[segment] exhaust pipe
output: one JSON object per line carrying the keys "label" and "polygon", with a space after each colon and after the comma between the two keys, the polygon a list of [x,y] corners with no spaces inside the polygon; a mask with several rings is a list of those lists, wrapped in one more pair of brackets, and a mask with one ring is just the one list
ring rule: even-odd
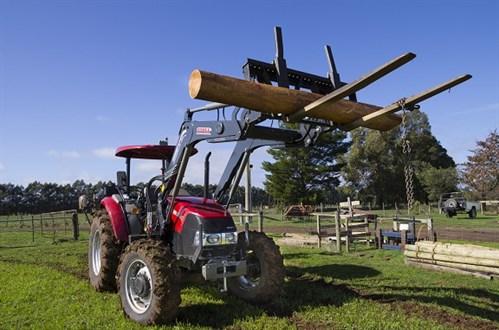
{"label": "exhaust pipe", "polygon": [[209,174],[210,168],[209,159],[211,155],[211,151],[210,153],[209,151],[205,158],[204,167],[204,196],[203,196],[205,199],[208,198],[209,182]]}

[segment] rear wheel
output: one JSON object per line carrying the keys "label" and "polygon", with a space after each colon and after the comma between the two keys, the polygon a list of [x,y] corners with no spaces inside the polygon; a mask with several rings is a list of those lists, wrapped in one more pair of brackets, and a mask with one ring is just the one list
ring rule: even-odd
{"label": "rear wheel", "polygon": [[475,218],[477,214],[477,211],[475,207],[472,207],[470,211],[468,213],[470,218]]}
{"label": "rear wheel", "polygon": [[122,256],[118,272],[118,289],[122,307],[125,313],[130,319],[143,324],[162,324],[170,322],[176,317],[181,300],[180,295],[180,272],[175,258],[167,246],[158,241],[142,239],[134,242],[129,245]]}
{"label": "rear wheel", "polygon": [[[264,304],[270,302],[281,293],[284,282],[284,271],[283,258],[278,247],[273,240],[268,237],[264,234],[252,230],[249,234],[249,246],[243,257],[247,263],[247,274],[242,276],[228,278],[227,284],[230,291],[235,295],[245,301],[255,304]],[[238,238],[238,250],[243,250],[245,242],[245,232],[240,232]]]}
{"label": "rear wheel", "polygon": [[116,291],[116,273],[118,266],[120,250],[119,242],[114,236],[112,226],[106,209],[100,209],[94,218],[90,230],[88,257],[89,279],[92,286],[98,291]]}

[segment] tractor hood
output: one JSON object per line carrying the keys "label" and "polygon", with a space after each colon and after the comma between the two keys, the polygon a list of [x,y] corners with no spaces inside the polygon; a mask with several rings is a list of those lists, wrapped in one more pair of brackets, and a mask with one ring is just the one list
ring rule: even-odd
{"label": "tractor hood", "polygon": [[[208,224],[212,224],[214,227],[218,227],[216,224],[221,222],[215,219],[224,219],[231,218],[230,213],[221,205],[217,202],[213,200],[200,197],[183,196],[176,198],[171,217],[174,225],[174,232],[181,233],[188,215],[192,215],[207,220],[206,224],[209,227],[213,227]],[[206,228],[206,230],[217,232],[219,230],[223,231],[227,228]],[[215,221],[209,221],[210,219]],[[224,226],[226,223],[224,220]]]}

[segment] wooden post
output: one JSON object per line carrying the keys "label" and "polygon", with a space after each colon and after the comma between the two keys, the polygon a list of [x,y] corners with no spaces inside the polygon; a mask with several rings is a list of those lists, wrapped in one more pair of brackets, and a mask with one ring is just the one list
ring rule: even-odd
{"label": "wooden post", "polygon": [[349,216],[352,217],[353,215],[353,208],[352,203],[350,197],[347,197],[348,206],[349,212]]}
{"label": "wooden post", "polygon": [[32,234],[32,241],[34,244],[35,238],[35,228],[34,221],[34,217],[32,214],[31,218]]}
{"label": "wooden post", "polygon": [[401,251],[404,251],[405,249],[405,248],[407,241],[407,232],[406,230],[402,230],[401,233]]}
{"label": "wooden post", "polygon": [[336,243],[336,251],[339,253],[341,253],[341,224],[339,212],[339,206],[338,208],[335,215],[335,225]]}
{"label": "wooden post", "polygon": [[376,233],[376,246],[378,249],[382,249],[382,243],[383,245],[382,236],[382,232],[381,228],[377,228]]}
{"label": "wooden post", "polygon": [[258,224],[258,228],[259,232],[263,232],[263,223],[264,221],[263,212],[261,209],[259,212]]}
{"label": "wooden post", "polygon": [[321,248],[321,229],[320,218],[320,214],[317,214],[316,217],[317,223],[317,227],[318,243],[318,247]]}
{"label": "wooden post", "polygon": [[346,248],[346,252],[350,252],[350,234],[349,225],[350,217],[347,217],[346,219],[345,226],[346,234],[345,238]]}
{"label": "wooden post", "polygon": [[435,242],[436,241],[435,234],[433,227],[433,220],[431,217],[429,220],[428,218],[427,224],[429,235],[429,239],[431,242]]}
{"label": "wooden post", "polygon": [[73,229],[73,236],[74,240],[78,240],[79,234],[78,218],[78,214],[77,213],[73,213],[72,217]]}

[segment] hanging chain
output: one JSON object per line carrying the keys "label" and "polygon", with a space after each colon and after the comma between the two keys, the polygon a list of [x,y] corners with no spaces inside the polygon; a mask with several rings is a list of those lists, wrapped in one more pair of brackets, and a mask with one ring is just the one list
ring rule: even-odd
{"label": "hanging chain", "polygon": [[397,102],[402,110],[402,133],[401,137],[402,143],[402,150],[406,157],[406,164],[404,167],[405,181],[407,201],[408,215],[412,209],[414,202],[414,192],[413,175],[414,171],[412,165],[411,147],[410,142],[408,135],[409,128],[408,127],[408,120],[407,115],[409,111],[406,107],[405,97]]}

